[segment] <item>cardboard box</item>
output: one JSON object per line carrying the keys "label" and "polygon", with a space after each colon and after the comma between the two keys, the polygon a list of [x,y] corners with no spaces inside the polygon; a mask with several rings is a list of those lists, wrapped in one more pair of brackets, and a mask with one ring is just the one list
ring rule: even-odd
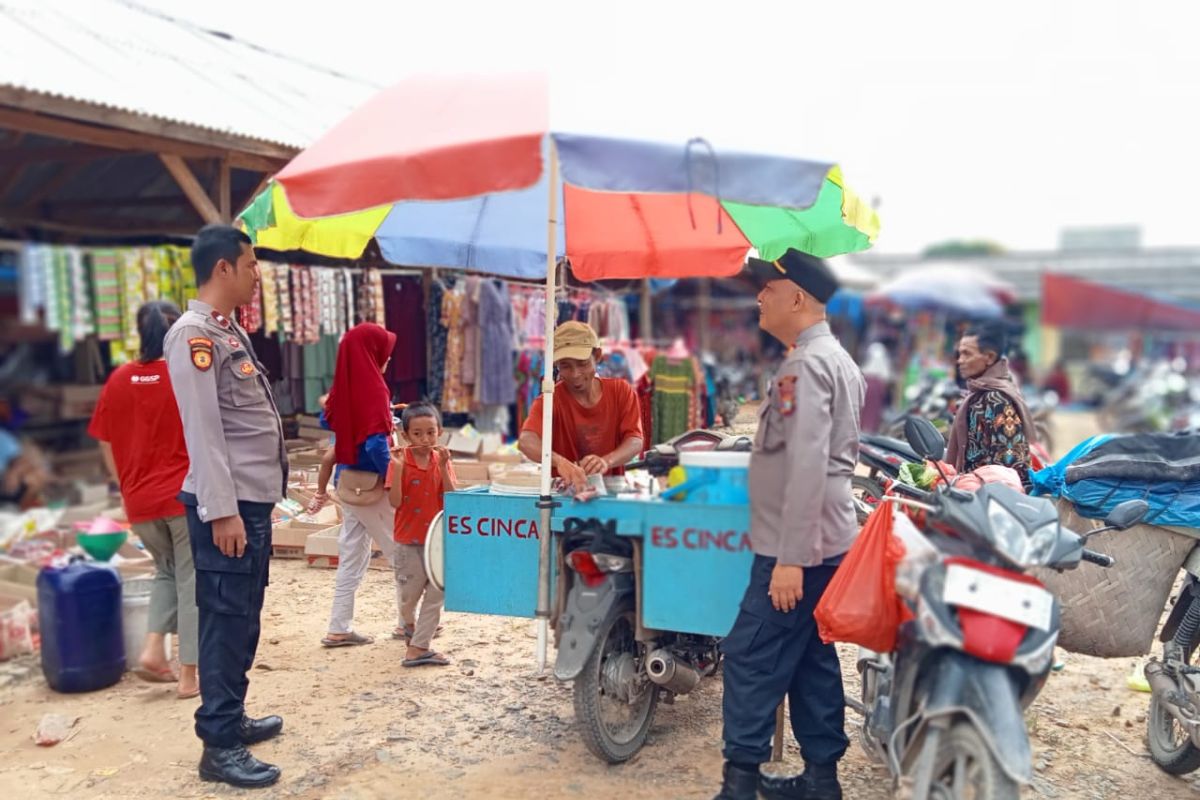
{"label": "cardboard box", "polygon": [[[308,566],[319,568],[336,568],[339,560],[338,553],[338,541],[339,527],[332,527],[312,534],[308,537],[305,547],[305,556]],[[380,555],[374,555],[369,563],[369,569],[388,570],[392,568],[387,558]]]}
{"label": "cardboard box", "polygon": [[480,462],[488,463],[521,464],[525,459],[520,453],[500,452],[494,452],[492,453],[482,453],[479,458]]}
{"label": "cardboard box", "polygon": [[306,543],[313,531],[302,523],[294,524],[291,519],[275,526],[272,531],[272,557],[283,558],[305,558]]}
{"label": "cardboard box", "polygon": [[476,460],[460,460],[456,459],[452,461],[455,477],[459,480],[465,482],[470,481],[475,482],[486,481],[490,480],[488,470],[490,464]]}
{"label": "cardboard box", "polygon": [[18,562],[6,561],[0,564],[0,595],[18,600],[25,600],[36,607],[37,601],[37,594],[36,581],[39,569],[31,565]]}

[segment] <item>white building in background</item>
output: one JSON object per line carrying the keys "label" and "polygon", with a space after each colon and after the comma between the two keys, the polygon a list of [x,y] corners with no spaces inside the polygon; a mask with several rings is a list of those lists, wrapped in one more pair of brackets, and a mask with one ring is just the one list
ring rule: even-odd
{"label": "white building in background", "polygon": [[[973,257],[955,256],[953,260],[970,262],[1014,286],[1020,299],[1026,303],[1039,304],[1042,276],[1046,272],[1069,275],[1131,291],[1152,294],[1183,301],[1200,302],[1200,247],[1176,247],[1142,248],[1140,228],[1131,227],[1063,229],[1059,249],[1051,251],[1017,251]],[[869,252],[851,257],[855,264],[875,272],[882,278],[889,278],[908,268],[937,262],[919,255],[893,255]]]}

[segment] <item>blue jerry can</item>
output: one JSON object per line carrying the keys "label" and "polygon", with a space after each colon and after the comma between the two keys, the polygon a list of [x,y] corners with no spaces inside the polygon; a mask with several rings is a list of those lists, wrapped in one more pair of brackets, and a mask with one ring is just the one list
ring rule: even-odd
{"label": "blue jerry can", "polygon": [[75,561],[63,567],[47,567],[40,572],[37,580],[42,670],[51,688],[60,692],[83,692],[101,689],[117,683],[125,672],[125,652],[123,635],[121,578],[113,567],[103,564]]}

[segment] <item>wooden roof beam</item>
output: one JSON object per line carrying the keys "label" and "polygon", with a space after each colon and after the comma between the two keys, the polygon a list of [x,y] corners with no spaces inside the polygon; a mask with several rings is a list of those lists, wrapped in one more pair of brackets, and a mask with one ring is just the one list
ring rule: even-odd
{"label": "wooden roof beam", "polygon": [[195,144],[214,150],[234,152],[275,161],[281,166],[299,153],[299,148],[240,134],[216,130],[199,125],[175,121],[148,114],[77,99],[59,96],[13,86],[0,86],[0,104],[14,108],[129,132],[180,142]]}
{"label": "wooden roof beam", "polygon": [[273,158],[237,152],[226,148],[195,144],[145,133],[99,127],[49,116],[6,108],[0,108],[0,126],[22,132],[125,151],[166,153],[181,157],[198,158],[228,158],[231,166],[256,171],[275,172],[287,163],[286,158]]}
{"label": "wooden roof beam", "polygon": [[25,199],[22,205],[32,212],[42,201],[51,196],[62,188],[87,168],[88,164],[84,163],[65,164],[53,178],[49,179],[31,193],[29,197]]}
{"label": "wooden roof beam", "polygon": [[10,168],[48,162],[73,163],[83,162],[115,157],[137,155],[137,153],[87,145],[64,145],[58,146],[11,148],[0,147],[0,168]]}
{"label": "wooden roof beam", "polygon": [[218,223],[224,221],[220,212],[213,203],[207,192],[183,159],[178,155],[167,153],[160,153],[159,158],[167,169],[205,223]]}

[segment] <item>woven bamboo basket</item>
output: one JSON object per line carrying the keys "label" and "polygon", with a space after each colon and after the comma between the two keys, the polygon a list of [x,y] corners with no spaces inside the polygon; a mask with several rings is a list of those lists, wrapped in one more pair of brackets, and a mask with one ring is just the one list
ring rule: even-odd
{"label": "woven bamboo basket", "polygon": [[[1200,530],[1184,529],[1196,535],[1181,533],[1179,529],[1143,524],[1124,531],[1111,531],[1092,538],[1087,544],[1090,549],[1112,556],[1116,561],[1112,568],[1104,568],[1085,562],[1075,569],[1060,573],[1053,570],[1036,570],[1036,576],[1060,599],[1062,611],[1059,645],[1070,652],[1105,658],[1139,656],[1150,652],[1165,604],[1179,571],[1192,548],[1200,544]],[[1070,502],[1059,499],[1058,504],[1060,519],[1064,525],[1080,534],[1103,525],[1100,521],[1079,516]]]}

